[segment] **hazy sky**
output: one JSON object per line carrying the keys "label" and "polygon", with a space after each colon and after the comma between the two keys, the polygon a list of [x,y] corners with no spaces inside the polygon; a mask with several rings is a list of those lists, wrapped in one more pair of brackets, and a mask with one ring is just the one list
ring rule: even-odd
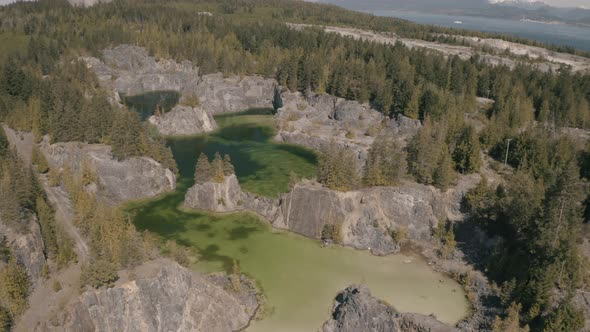
{"label": "hazy sky", "polygon": [[[563,7],[568,6],[573,7],[577,6],[581,6],[590,7],[590,0],[544,0],[544,2],[549,4],[553,6],[559,6]],[[14,0],[0,0],[0,5],[10,3],[16,1]]]}

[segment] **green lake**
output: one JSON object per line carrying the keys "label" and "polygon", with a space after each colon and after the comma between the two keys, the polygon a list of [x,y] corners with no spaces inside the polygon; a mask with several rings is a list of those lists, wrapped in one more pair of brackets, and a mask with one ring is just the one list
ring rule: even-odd
{"label": "green lake", "polygon": [[368,252],[339,247],[323,248],[318,241],[287,232],[272,229],[269,224],[250,213],[216,214],[179,209],[186,191],[191,185],[197,157],[202,150],[211,158],[216,151],[231,156],[240,182],[244,190],[271,197],[277,197],[279,193],[288,191],[290,174],[309,178],[315,175],[317,159],[314,153],[304,148],[272,142],[273,130],[273,116],[259,111],[216,117],[220,129],[210,134],[187,138],[170,138],[169,143],[181,171],[176,191],[151,200],[131,203],[126,208],[135,215],[134,220],[139,230],[150,230],[165,240],[173,240],[190,248],[198,258],[193,269],[204,272],[231,271],[234,258],[239,264],[240,270],[254,279],[267,298],[265,318],[252,323],[248,330],[253,332],[288,331],[318,331],[329,316],[337,293],[352,284],[367,284],[375,296],[391,304],[399,311],[433,314],[441,321],[454,324],[468,313],[468,304],[460,285],[448,277],[434,271],[419,257],[398,254],[384,257],[373,256]]}

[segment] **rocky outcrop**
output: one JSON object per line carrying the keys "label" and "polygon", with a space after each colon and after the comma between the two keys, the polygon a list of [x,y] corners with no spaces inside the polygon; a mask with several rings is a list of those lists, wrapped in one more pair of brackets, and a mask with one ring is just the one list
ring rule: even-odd
{"label": "rocky outcrop", "polygon": [[197,274],[169,260],[162,259],[141,265],[132,272],[138,276],[135,280],[122,282],[110,289],[91,290],[84,293],[69,307],[64,322],[55,326],[48,322],[37,330],[74,331],[115,331],[119,332],[144,331],[182,331],[227,332],[241,330],[248,326],[258,307],[255,288],[245,278],[241,279],[238,291],[234,291],[227,276],[215,275],[209,276]]}
{"label": "rocky outcrop", "polygon": [[335,306],[333,310],[332,318],[325,323],[323,327],[323,332],[354,332],[361,331],[384,332],[449,332],[456,330],[438,321],[434,317],[417,314],[408,314],[400,313],[385,303],[371,296],[370,291],[365,286],[350,286],[337,296]]}
{"label": "rocky outcrop", "polygon": [[300,93],[292,93],[287,91],[280,94],[282,107],[278,109],[276,116],[279,130],[275,138],[276,140],[294,144],[302,145],[320,152],[327,144],[336,144],[339,148],[350,150],[357,158],[359,171],[363,167],[368,151],[376,137],[381,134],[394,134],[401,145],[405,145],[405,138],[414,135],[421,126],[419,121],[410,119],[399,115],[390,120],[368,105],[328,95],[312,95],[307,97]]}
{"label": "rocky outcrop", "polygon": [[252,108],[273,108],[273,103],[274,92],[278,83],[273,79],[266,79],[258,76],[236,77],[224,77],[221,73],[202,76],[196,89],[193,94],[198,97],[202,108],[213,114],[236,112],[243,111]]}
{"label": "rocky outcrop", "polygon": [[47,160],[50,167],[57,170],[69,168],[74,176],[80,178],[85,163],[96,176],[96,193],[98,197],[108,202],[115,204],[128,200],[146,198],[156,196],[162,193],[174,190],[176,185],[176,178],[174,173],[151,158],[146,157],[132,158],[120,161],[113,158],[111,152],[111,147],[107,145],[95,144],[87,144],[74,142],[50,144],[45,139],[39,147]]}
{"label": "rocky outcrop", "polygon": [[103,50],[103,60],[89,57],[84,58],[87,66],[94,70],[103,86],[108,90],[113,91],[116,100],[119,100],[119,95],[134,96],[157,91],[175,91],[181,93],[180,103],[184,104],[186,100],[193,100],[188,104],[199,107],[191,107],[186,105],[178,106],[167,114],[154,116],[149,120],[165,135],[188,135],[211,131],[215,128],[215,123],[211,115],[222,113],[243,111],[252,108],[273,108],[273,98],[277,83],[274,79],[267,79],[257,76],[237,77],[239,76],[225,77],[221,74],[200,75],[199,70],[189,60],[178,63],[172,60],[158,60],[148,54],[144,48],[127,45],[121,45],[111,49]]}
{"label": "rocky outcrop", "polygon": [[275,200],[256,196],[242,191],[236,178],[234,174],[221,183],[207,182],[203,184],[197,184],[188,190],[183,207],[218,212],[231,212],[245,210],[253,211],[265,218],[276,228],[285,229],[313,238],[320,238],[324,226],[328,224],[335,225],[339,230],[341,244],[364,250],[368,249],[378,255],[393,253],[399,250],[399,246],[392,237],[392,232],[403,229],[409,239],[418,242],[430,241],[433,230],[441,219],[461,220],[460,204],[464,194],[478,183],[480,177],[476,175],[462,177],[457,185],[443,193],[433,187],[412,183],[408,183],[395,187],[379,187],[347,192],[340,192],[331,190],[311,181],[305,181],[297,185],[288,193]]}
{"label": "rocky outcrop", "polygon": [[171,111],[158,116],[151,116],[148,121],[157,127],[161,135],[193,135],[213,131],[217,126],[211,114],[199,107],[193,107],[177,105]]}
{"label": "rocky outcrop", "polygon": [[216,212],[232,212],[244,210],[248,210],[256,213],[269,220],[274,220],[279,212],[279,201],[268,198],[262,197],[242,191],[236,176],[233,175],[225,177],[224,182],[219,183],[215,182],[207,182],[200,184],[196,184],[187,191],[183,205],[185,208],[202,210]]}
{"label": "rocky outcrop", "polygon": [[45,247],[39,224],[35,215],[31,215],[25,220],[18,222],[11,223],[0,220],[0,236],[5,236],[13,258],[24,267],[31,282],[35,285],[42,277],[43,268],[46,263],[46,259],[44,253]]}

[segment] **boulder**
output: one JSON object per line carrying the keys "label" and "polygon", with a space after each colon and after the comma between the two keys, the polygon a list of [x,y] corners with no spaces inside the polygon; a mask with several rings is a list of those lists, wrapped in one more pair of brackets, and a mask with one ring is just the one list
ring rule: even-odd
{"label": "boulder", "polygon": [[166,192],[174,190],[176,185],[176,177],[174,173],[151,158],[145,157],[135,157],[120,161],[112,157],[110,146],[99,144],[89,144],[74,142],[50,144],[46,138],[40,145],[40,149],[47,160],[50,168],[59,169],[69,168],[77,179],[81,176],[83,167],[85,163],[96,176],[97,180],[96,193],[98,197],[112,204],[117,204],[127,200],[138,199],[153,197]]}
{"label": "boulder", "polygon": [[176,105],[171,111],[159,116],[152,116],[149,118],[149,122],[155,125],[161,135],[193,135],[213,131],[217,126],[215,121],[211,115],[200,107],[194,107]]}
{"label": "boulder", "polygon": [[409,314],[400,313],[385,303],[371,296],[369,289],[364,286],[351,286],[347,288],[336,297],[336,303],[331,317],[323,326],[323,332],[354,332],[361,331],[384,332],[448,332],[455,331],[455,329],[441,322],[437,321],[434,317],[411,313]]}
{"label": "boulder", "polygon": [[121,283],[112,288],[86,291],[68,308],[64,322],[57,327],[47,323],[37,330],[82,331],[115,331],[119,332],[146,331],[184,331],[227,332],[245,329],[256,312],[258,307],[255,288],[242,277],[240,284],[240,290],[236,293],[231,287],[227,276],[214,275],[210,276],[195,273],[169,260],[162,259],[141,265],[133,273],[139,276],[134,280]]}
{"label": "boulder", "polygon": [[35,286],[42,278],[42,274],[43,268],[46,263],[45,252],[45,246],[38,221],[36,215],[31,215],[21,221],[7,222],[0,220],[0,236],[5,236],[13,258],[24,267],[31,282]]}

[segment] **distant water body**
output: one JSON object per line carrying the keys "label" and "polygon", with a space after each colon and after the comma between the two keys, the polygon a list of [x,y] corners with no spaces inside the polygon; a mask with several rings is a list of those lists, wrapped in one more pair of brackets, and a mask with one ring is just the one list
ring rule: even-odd
{"label": "distant water body", "polygon": [[[578,49],[590,51],[590,27],[584,27],[565,24],[551,24],[527,21],[521,21],[501,19],[454,15],[434,14],[392,10],[378,10],[368,12],[378,16],[386,16],[399,18],[418,23],[461,29],[472,30],[494,33],[514,35],[539,41],[544,43],[551,44],[571,46]],[[463,22],[460,24],[455,22]]]}

